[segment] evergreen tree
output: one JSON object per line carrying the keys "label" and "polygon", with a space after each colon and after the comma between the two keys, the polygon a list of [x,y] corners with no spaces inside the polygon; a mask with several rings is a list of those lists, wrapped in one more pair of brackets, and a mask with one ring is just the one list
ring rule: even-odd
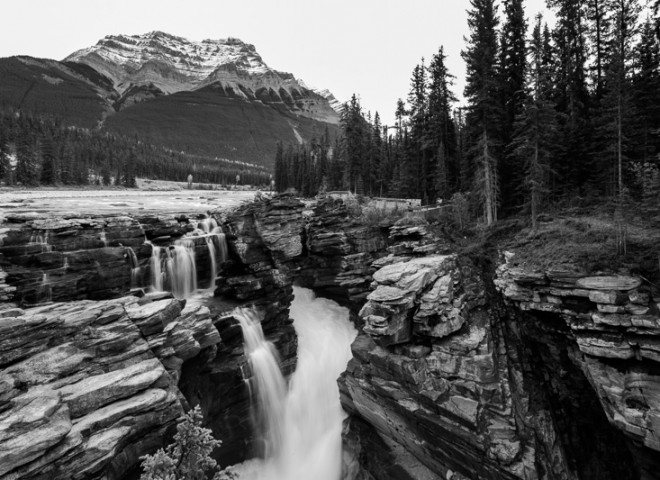
{"label": "evergreen tree", "polygon": [[640,29],[640,37],[636,52],[635,65],[632,83],[633,107],[634,111],[633,120],[633,131],[631,138],[635,146],[634,159],[643,164],[648,164],[650,168],[657,168],[657,156],[660,151],[660,133],[657,128],[660,124],[660,102],[658,96],[660,89],[660,51],[653,21],[648,17]]}
{"label": "evergreen tree", "polygon": [[468,25],[471,31],[467,48],[462,54],[467,66],[466,88],[464,93],[468,100],[468,111],[467,126],[469,130],[469,140],[468,153],[477,166],[477,175],[475,181],[475,188],[481,198],[487,226],[497,221],[497,210],[499,194],[497,151],[500,144],[498,137],[498,121],[501,117],[501,110],[498,100],[498,87],[497,62],[498,54],[496,29],[498,24],[494,0],[470,0],[472,9],[468,11]]}
{"label": "evergreen tree", "polygon": [[607,48],[607,40],[610,34],[610,18],[609,18],[606,4],[607,0],[586,0],[586,18],[589,23],[588,34],[590,46],[590,52],[593,59],[593,64],[591,68],[592,74],[592,83],[594,87],[595,98],[596,102],[600,101],[604,92],[604,82]]}
{"label": "evergreen tree", "polygon": [[557,127],[557,115],[551,101],[552,79],[551,65],[544,60],[545,45],[541,27],[542,19],[540,14],[537,18],[529,48],[528,92],[523,110],[518,116],[516,122],[515,135],[513,141],[513,153],[525,164],[525,185],[529,201],[533,229],[537,229],[537,218],[543,195],[549,191],[548,186],[549,176],[551,169],[552,148],[556,139]]}
{"label": "evergreen tree", "polygon": [[556,170],[559,177],[557,184],[561,189],[557,193],[565,195],[579,193],[593,178],[593,174],[598,171],[595,166],[596,158],[590,153],[591,133],[588,110],[589,97],[586,85],[586,55],[585,34],[586,30],[585,15],[585,0],[547,0],[548,6],[555,9],[557,19],[553,35],[556,51],[553,101],[558,111],[563,114],[560,126],[559,142],[564,148],[558,152]]}
{"label": "evergreen tree", "polygon": [[11,166],[9,158],[9,149],[4,128],[6,128],[0,122],[0,180],[4,180],[8,185],[11,180]]}
{"label": "evergreen tree", "polygon": [[358,184],[362,184],[362,163],[365,153],[365,147],[364,143],[366,130],[366,122],[363,115],[362,108],[355,94],[353,94],[349,103],[345,104],[341,116],[340,123],[343,134],[343,147],[342,151],[345,155],[345,179],[346,187],[350,190],[357,191]]}
{"label": "evergreen tree", "polygon": [[278,140],[277,146],[275,162],[274,171],[275,180],[275,184],[277,192],[284,192],[288,188],[286,180],[286,166],[284,163],[284,154],[282,142]]}
{"label": "evergreen tree", "polygon": [[50,136],[45,136],[41,142],[41,156],[42,160],[41,179],[41,184],[53,184],[59,182],[59,170],[56,164],[54,139]]}
{"label": "evergreen tree", "polygon": [[446,58],[443,47],[440,47],[439,52],[434,55],[429,67],[429,73],[430,81],[428,99],[428,110],[427,129],[425,143],[429,147],[431,164],[435,166],[431,180],[433,186],[432,190],[433,194],[431,200],[438,198],[448,199],[456,188],[458,181],[459,173],[456,161],[456,132],[453,122],[451,104],[457,100],[451,91],[454,77],[449,73],[445,63]]}
{"label": "evergreen tree", "polygon": [[520,183],[522,170],[521,165],[517,164],[515,155],[510,155],[511,151],[510,146],[516,117],[522,112],[525,98],[526,43],[525,39],[527,28],[523,6],[523,0],[504,0],[504,23],[502,27],[499,58],[499,83],[503,114],[501,137],[504,149],[500,166],[500,180],[502,192],[502,206],[505,210],[509,210],[516,205],[515,194],[517,187]]}
{"label": "evergreen tree", "polygon": [[421,63],[414,68],[411,80],[411,87],[408,97],[408,112],[410,125],[409,138],[409,151],[405,158],[408,162],[404,167],[408,173],[407,177],[411,181],[405,187],[408,197],[413,198],[421,196],[423,203],[428,203],[432,195],[431,190],[432,186],[431,168],[427,151],[428,146],[424,140],[426,135],[428,102],[427,95],[427,73],[424,63],[424,58]]}
{"label": "evergreen tree", "polygon": [[33,186],[38,184],[38,164],[39,164],[36,145],[31,137],[30,128],[25,122],[18,133],[18,137],[16,143],[16,154],[17,158],[16,169],[16,181],[25,186]]}

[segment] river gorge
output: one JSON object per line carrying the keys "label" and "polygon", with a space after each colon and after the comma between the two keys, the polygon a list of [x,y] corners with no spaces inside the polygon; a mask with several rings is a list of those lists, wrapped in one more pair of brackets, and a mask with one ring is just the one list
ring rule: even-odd
{"label": "river gorge", "polygon": [[495,247],[477,256],[458,245],[440,224],[411,215],[393,221],[363,222],[345,201],[328,197],[305,202],[287,193],[270,198],[243,193],[231,199],[176,192],[139,206],[140,198],[77,202],[74,209],[65,200],[44,204],[17,200],[1,206],[0,240],[0,479],[137,479],[141,457],[169,443],[179,418],[193,406],[200,405],[206,425],[223,444],[213,454],[222,466],[241,464],[241,478],[345,480],[584,479],[660,479],[660,290],[641,276],[618,269],[589,271],[563,260],[541,268],[516,262],[518,252]]}

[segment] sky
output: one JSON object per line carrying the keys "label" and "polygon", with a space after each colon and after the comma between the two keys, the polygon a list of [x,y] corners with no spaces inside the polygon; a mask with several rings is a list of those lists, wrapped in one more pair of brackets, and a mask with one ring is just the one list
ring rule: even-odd
{"label": "sky", "polygon": [[[454,92],[459,98],[463,92],[465,67],[460,55],[468,34],[466,9],[470,6],[467,0],[281,0],[0,0],[0,57],[23,55],[60,60],[76,50],[90,46],[108,34],[138,34],[158,30],[195,40],[235,37],[254,45],[266,64],[275,69],[292,73],[310,86],[329,90],[341,101],[347,101],[353,93],[357,94],[365,111],[379,112],[384,124],[392,124],[397,98],[406,98],[413,69],[424,56],[427,62],[444,45],[449,71],[457,77]],[[544,10],[545,0],[526,0],[526,15],[530,23],[539,11]]]}

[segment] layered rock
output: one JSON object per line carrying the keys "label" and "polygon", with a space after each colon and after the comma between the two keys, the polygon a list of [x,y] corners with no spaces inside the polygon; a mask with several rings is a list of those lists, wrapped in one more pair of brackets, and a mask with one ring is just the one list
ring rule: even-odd
{"label": "layered rock", "polygon": [[350,214],[343,200],[328,198],[320,201],[314,206],[306,225],[306,255],[301,261],[297,277],[304,286],[316,290],[341,302],[348,302],[359,305],[363,303],[369,291],[373,273],[376,269],[371,263],[385,254],[388,243],[388,232],[386,227],[362,225]]}
{"label": "layered rock", "polygon": [[507,252],[497,272],[496,284],[510,303],[542,322],[560,321],[566,325],[566,335],[575,344],[572,362],[582,369],[600,400],[600,405],[610,423],[625,434],[644,478],[656,478],[660,460],[660,401],[658,390],[660,378],[660,341],[660,311],[656,302],[657,295],[654,286],[626,272],[606,272],[595,276],[571,267],[559,269],[536,270],[512,265],[513,254]]}
{"label": "layered rock", "polygon": [[[123,215],[53,218],[47,215],[8,215],[0,227],[0,298],[4,301],[12,301],[26,306],[55,301],[116,298],[128,294],[131,288],[148,287],[151,281],[150,260],[153,245],[168,246],[195,229],[197,221],[184,215],[172,216],[137,216]],[[197,263],[197,275],[199,283],[208,282],[210,275],[209,249],[205,237],[193,237],[194,247]]]}
{"label": "layered rock", "polygon": [[211,321],[209,310],[202,307],[184,307],[185,302],[169,298],[153,301],[149,298],[124,297],[116,300],[94,302],[86,301],[50,305],[23,310],[6,310],[0,320],[0,413],[0,479],[23,479],[40,478],[67,479],[120,478],[138,465],[140,456],[164,444],[182,411],[182,396],[176,385],[183,362],[220,342],[220,336]]}
{"label": "layered rock", "polygon": [[[609,423],[595,389],[608,387],[605,381],[598,388],[574,359],[581,354],[565,323],[539,322],[517,308],[506,308],[485,271],[477,270],[471,261],[457,254],[447,254],[451,246],[421,221],[404,220],[390,229],[389,255],[373,261],[372,288],[359,312],[364,331],[352,345],[354,357],[339,382],[343,407],[352,415],[343,438],[353,453],[353,462],[347,462],[348,478],[401,479],[432,478],[563,479],[586,478],[639,478],[622,435]],[[593,289],[592,298],[614,302],[616,295],[608,295],[614,285],[638,286],[629,278],[584,278],[571,288]],[[507,283],[510,293],[531,302],[534,294]],[[634,298],[645,298],[641,291]],[[364,470],[354,468],[357,462]]]}

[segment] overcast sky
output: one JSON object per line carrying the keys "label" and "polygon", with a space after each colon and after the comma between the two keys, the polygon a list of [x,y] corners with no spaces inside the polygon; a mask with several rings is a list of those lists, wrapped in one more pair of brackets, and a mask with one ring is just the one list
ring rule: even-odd
{"label": "overcast sky", "polygon": [[[311,86],[330,89],[342,102],[354,92],[358,94],[365,110],[379,111],[385,123],[392,123],[397,97],[405,98],[409,89],[411,72],[423,55],[427,60],[444,44],[450,71],[458,77],[454,92],[461,96],[463,88],[464,65],[460,55],[467,32],[466,9],[470,6],[467,0],[260,0],[0,0],[0,57],[22,54],[60,60],[76,50],[92,45],[107,34],[136,34],[159,30],[193,40],[235,37],[254,45],[266,63],[272,68],[292,73]],[[530,21],[544,8],[545,0],[526,0],[526,15]]]}

